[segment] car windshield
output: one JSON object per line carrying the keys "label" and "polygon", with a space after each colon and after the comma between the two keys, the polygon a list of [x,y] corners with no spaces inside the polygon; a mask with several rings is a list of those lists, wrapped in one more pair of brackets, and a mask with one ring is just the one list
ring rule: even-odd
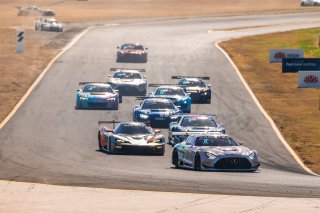
{"label": "car windshield", "polygon": [[204,117],[185,117],[181,122],[181,126],[185,127],[189,126],[204,127],[217,127],[217,126],[216,122],[208,117],[202,116]]}
{"label": "car windshield", "polygon": [[196,142],[195,145],[198,146],[238,146],[238,145],[232,138],[225,136],[221,137],[205,136],[201,136],[196,138]]}
{"label": "car windshield", "polygon": [[157,95],[174,96],[186,96],[186,95],[183,89],[181,88],[158,88],[155,92],[154,94]]}
{"label": "car windshield", "polygon": [[191,81],[184,79],[185,80],[180,80],[178,83],[179,86],[192,87],[206,87],[205,83],[201,80],[197,81]]}
{"label": "car windshield", "polygon": [[116,72],[113,77],[113,78],[126,79],[142,79],[141,75],[139,73],[127,72]]}
{"label": "car windshield", "polygon": [[126,50],[127,49],[140,50],[144,50],[143,46],[141,45],[136,45],[128,44],[124,44],[126,45],[122,45],[121,49]]}
{"label": "car windshield", "polygon": [[174,105],[171,101],[167,100],[160,100],[162,101],[154,100],[145,100],[142,105],[142,109],[175,109]]}
{"label": "car windshield", "polygon": [[122,134],[131,135],[148,134],[153,134],[152,130],[145,125],[143,124],[119,124],[115,130],[114,129],[114,134]]}
{"label": "car windshield", "polygon": [[111,93],[113,92],[111,87],[110,86],[94,85],[86,85],[83,90],[83,92],[104,92]]}

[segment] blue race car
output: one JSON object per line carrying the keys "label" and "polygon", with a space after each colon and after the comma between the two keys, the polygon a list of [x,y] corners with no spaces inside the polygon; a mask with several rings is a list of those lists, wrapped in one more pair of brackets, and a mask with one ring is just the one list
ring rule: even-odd
{"label": "blue race car", "polygon": [[122,101],[120,96],[118,92],[117,91],[112,89],[112,88],[109,84],[103,83],[81,83],[80,81],[79,85],[84,84],[84,88],[77,90],[76,99],[76,108],[79,109],[87,108],[88,109],[109,109],[118,110],[119,104]]}
{"label": "blue race car", "polygon": [[175,145],[183,141],[190,135],[195,135],[205,133],[214,133],[219,132],[223,134],[225,134],[225,129],[221,123],[218,123],[214,120],[216,119],[216,115],[203,114],[184,114],[177,116],[173,116],[174,118],[170,124],[169,126],[168,143],[174,146]]}
{"label": "blue race car", "polygon": [[[180,87],[176,85],[162,85],[164,86],[160,86],[155,89],[154,92],[150,93],[150,97],[156,97],[170,99],[182,112],[186,113],[190,113],[191,111],[191,99],[189,95]],[[160,85],[158,84],[149,84],[149,87],[156,86]]]}
{"label": "blue race car", "polygon": [[140,105],[138,105],[134,106],[133,113],[133,120],[139,122],[148,123],[153,127],[157,126],[158,127],[168,127],[169,123],[173,120],[171,120],[171,116],[180,114],[182,112],[178,107],[174,105],[172,101],[168,99],[158,98],[148,98],[144,100],[143,100]]}

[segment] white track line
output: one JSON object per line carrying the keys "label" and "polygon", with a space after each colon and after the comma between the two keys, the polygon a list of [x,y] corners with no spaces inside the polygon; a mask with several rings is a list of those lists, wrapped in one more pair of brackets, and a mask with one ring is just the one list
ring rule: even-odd
{"label": "white track line", "polygon": [[79,34],[63,48],[63,50],[56,55],[50,62],[47,66],[41,73],[35,81],[30,87],[24,95],[20,100],[15,106],[13,109],[0,124],[0,130],[5,126],[7,122],[11,119],[16,112],[28,97],[34,89],[40,82],[44,76],[52,66],[55,61],[64,53],[70,49],[74,44],[80,40],[80,38],[90,30],[94,28],[95,27],[89,27],[89,28],[85,30]]}
{"label": "white track line", "polygon": [[305,166],[301,159],[299,157],[290,146],[284,138],[277,127],[272,119],[267,113],[262,106],[252,91],[243,77],[240,72],[238,68],[230,57],[225,51],[225,50],[218,45],[222,42],[234,39],[233,37],[232,39],[228,39],[219,41],[215,43],[215,46],[224,54],[231,64],[238,75],[241,81],[251,96],[255,103],[268,121],[277,135],[279,139],[285,147],[291,154],[300,166],[307,172],[312,175],[319,176],[319,175],[310,170],[307,166]]}

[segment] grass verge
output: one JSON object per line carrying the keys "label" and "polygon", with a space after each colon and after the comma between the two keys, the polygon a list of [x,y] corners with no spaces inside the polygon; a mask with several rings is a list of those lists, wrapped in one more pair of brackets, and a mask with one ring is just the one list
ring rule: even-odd
{"label": "grass verge", "polygon": [[281,74],[281,63],[273,64],[269,63],[269,48],[301,48],[305,50],[305,57],[320,57],[320,49],[318,46],[320,29],[309,29],[307,30],[300,30],[288,32],[274,33],[266,35],[253,36],[222,42],[220,45],[230,56],[237,66],[250,87],[264,108],[272,118],[286,140],[299,156],[302,160],[310,169],[319,174],[320,170],[320,111],[319,107],[320,89],[316,88],[307,89],[297,88],[298,78],[298,73]]}

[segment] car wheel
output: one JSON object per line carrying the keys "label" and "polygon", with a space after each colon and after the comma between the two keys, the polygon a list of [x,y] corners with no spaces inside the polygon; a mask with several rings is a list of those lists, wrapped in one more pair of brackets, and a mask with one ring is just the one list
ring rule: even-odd
{"label": "car wheel", "polygon": [[99,140],[101,140],[99,132],[98,133],[98,145],[100,152],[102,150],[101,141]]}
{"label": "car wheel", "polygon": [[110,154],[114,154],[115,152],[116,151],[112,148],[112,144],[110,138],[109,139],[109,145],[108,150]]}
{"label": "car wheel", "polygon": [[199,154],[196,154],[194,161],[194,170],[197,171],[201,171],[201,159]]}
{"label": "car wheel", "polygon": [[172,163],[175,167],[176,168],[180,167],[179,166],[178,151],[175,149],[172,154]]}

